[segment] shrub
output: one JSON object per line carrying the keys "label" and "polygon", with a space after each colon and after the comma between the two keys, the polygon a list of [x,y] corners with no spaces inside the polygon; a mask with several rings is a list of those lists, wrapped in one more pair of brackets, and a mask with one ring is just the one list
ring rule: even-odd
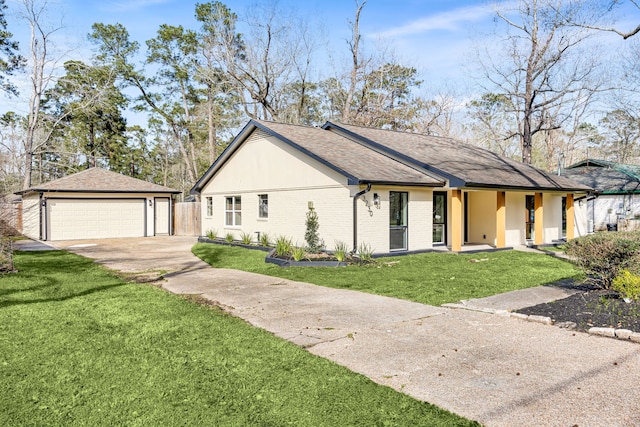
{"label": "shrub", "polygon": [[335,241],[335,249],[334,254],[337,260],[337,261],[342,262],[345,260],[348,252],[348,248],[347,244],[341,241]]}
{"label": "shrub", "polygon": [[214,240],[217,238],[218,231],[215,229],[211,229],[206,232],[207,239]]}
{"label": "shrub", "polygon": [[292,256],[295,262],[296,261],[300,261],[305,258],[306,252],[304,248],[302,247],[293,247],[291,253],[292,251]]}
{"label": "shrub", "polygon": [[373,261],[373,250],[369,244],[363,242],[359,245],[358,250],[358,254],[362,261],[370,262]]}
{"label": "shrub", "polygon": [[270,241],[270,237],[268,233],[263,233],[260,235],[259,242],[260,240],[260,245],[265,247],[269,247],[271,243]]}
{"label": "shrub", "polygon": [[611,288],[612,282],[624,268],[637,273],[640,267],[640,233],[634,232],[601,232],[569,241],[566,246],[566,253],[573,258],[575,263],[587,276],[587,281],[591,282],[600,287],[607,289]]}
{"label": "shrub", "polygon": [[14,270],[13,261],[13,257],[12,244],[11,239],[7,238],[0,238],[0,273],[10,272]]}
{"label": "shrub", "polygon": [[292,251],[292,243],[290,239],[284,236],[281,236],[276,239],[275,248],[275,252],[277,256],[285,257],[290,255]]}
{"label": "shrub", "polygon": [[613,279],[612,288],[621,294],[625,298],[629,298],[635,300],[640,299],[640,276],[636,275],[625,269],[620,272],[620,275]]}
{"label": "shrub", "polygon": [[252,237],[251,233],[241,232],[240,235],[240,239],[243,244],[247,245],[251,244],[252,238]]}
{"label": "shrub", "polygon": [[304,237],[307,244],[307,250],[311,253],[319,253],[324,245],[324,241],[320,239],[318,231],[319,227],[318,215],[313,208],[310,208],[306,215],[306,219],[305,223],[306,227],[305,235]]}
{"label": "shrub", "polygon": [[230,232],[228,232],[225,237],[226,242],[230,243],[234,241],[234,235]]}

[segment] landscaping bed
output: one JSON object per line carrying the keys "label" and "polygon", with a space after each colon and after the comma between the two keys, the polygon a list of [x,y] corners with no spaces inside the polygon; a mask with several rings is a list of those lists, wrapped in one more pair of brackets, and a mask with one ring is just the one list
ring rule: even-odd
{"label": "landscaping bed", "polygon": [[528,315],[537,315],[549,317],[553,320],[554,324],[563,326],[586,332],[593,327],[600,327],[620,329],[627,329],[640,333],[640,301],[625,302],[615,291],[585,287],[582,291],[563,299],[518,310],[517,312]]}

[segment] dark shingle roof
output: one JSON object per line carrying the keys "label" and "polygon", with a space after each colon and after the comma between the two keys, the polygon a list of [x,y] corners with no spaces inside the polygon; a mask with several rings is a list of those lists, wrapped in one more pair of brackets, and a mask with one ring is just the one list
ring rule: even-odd
{"label": "dark shingle roof", "polygon": [[438,137],[420,134],[377,129],[348,125],[327,123],[324,127],[339,132],[343,130],[357,138],[363,138],[375,148],[400,155],[408,161],[424,167],[449,178],[453,187],[494,187],[519,189],[572,190],[587,191],[589,187],[560,176],[549,174],[533,167],[498,155],[485,149],[462,143],[450,138]]}
{"label": "dark shingle roof", "polygon": [[585,160],[572,165],[561,171],[562,176],[591,187],[603,194],[640,193],[640,166],[624,164],[601,160]]}
{"label": "dark shingle roof", "polygon": [[257,121],[264,129],[276,134],[319,158],[329,164],[362,182],[436,186],[441,186],[445,183],[443,179],[434,177],[417,168],[406,165],[388,156],[374,151],[358,143],[334,133],[317,128],[271,122]]}
{"label": "dark shingle roof", "polygon": [[119,193],[180,193],[180,191],[167,187],[137,179],[99,168],[92,168],[43,184],[35,186],[17,193],[22,194],[33,192],[47,191],[66,192],[78,192]]}
{"label": "dark shingle roof", "polygon": [[561,176],[553,175],[477,147],[461,143],[452,139],[418,134],[327,123],[321,128],[285,124],[265,121],[251,120],[192,188],[191,193],[198,194],[221,167],[255,130],[259,129],[275,137],[347,177],[349,184],[391,184],[401,185],[444,186],[448,179],[450,187],[500,188],[522,190],[550,190],[586,192],[592,188]]}

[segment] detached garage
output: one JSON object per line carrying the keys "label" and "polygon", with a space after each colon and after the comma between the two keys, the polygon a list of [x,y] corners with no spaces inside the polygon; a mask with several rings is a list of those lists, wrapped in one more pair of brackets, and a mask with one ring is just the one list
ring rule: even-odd
{"label": "detached garage", "polygon": [[172,234],[172,196],[180,191],[98,168],[93,168],[16,193],[23,196],[23,234],[34,239],[43,240],[64,240],[129,237],[141,237]]}

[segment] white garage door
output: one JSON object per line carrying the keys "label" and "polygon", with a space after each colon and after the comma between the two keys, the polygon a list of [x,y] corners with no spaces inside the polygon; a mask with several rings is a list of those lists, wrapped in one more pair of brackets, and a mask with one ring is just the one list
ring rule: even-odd
{"label": "white garage door", "polygon": [[145,233],[145,199],[47,199],[47,240],[62,240],[123,237],[143,237]]}

